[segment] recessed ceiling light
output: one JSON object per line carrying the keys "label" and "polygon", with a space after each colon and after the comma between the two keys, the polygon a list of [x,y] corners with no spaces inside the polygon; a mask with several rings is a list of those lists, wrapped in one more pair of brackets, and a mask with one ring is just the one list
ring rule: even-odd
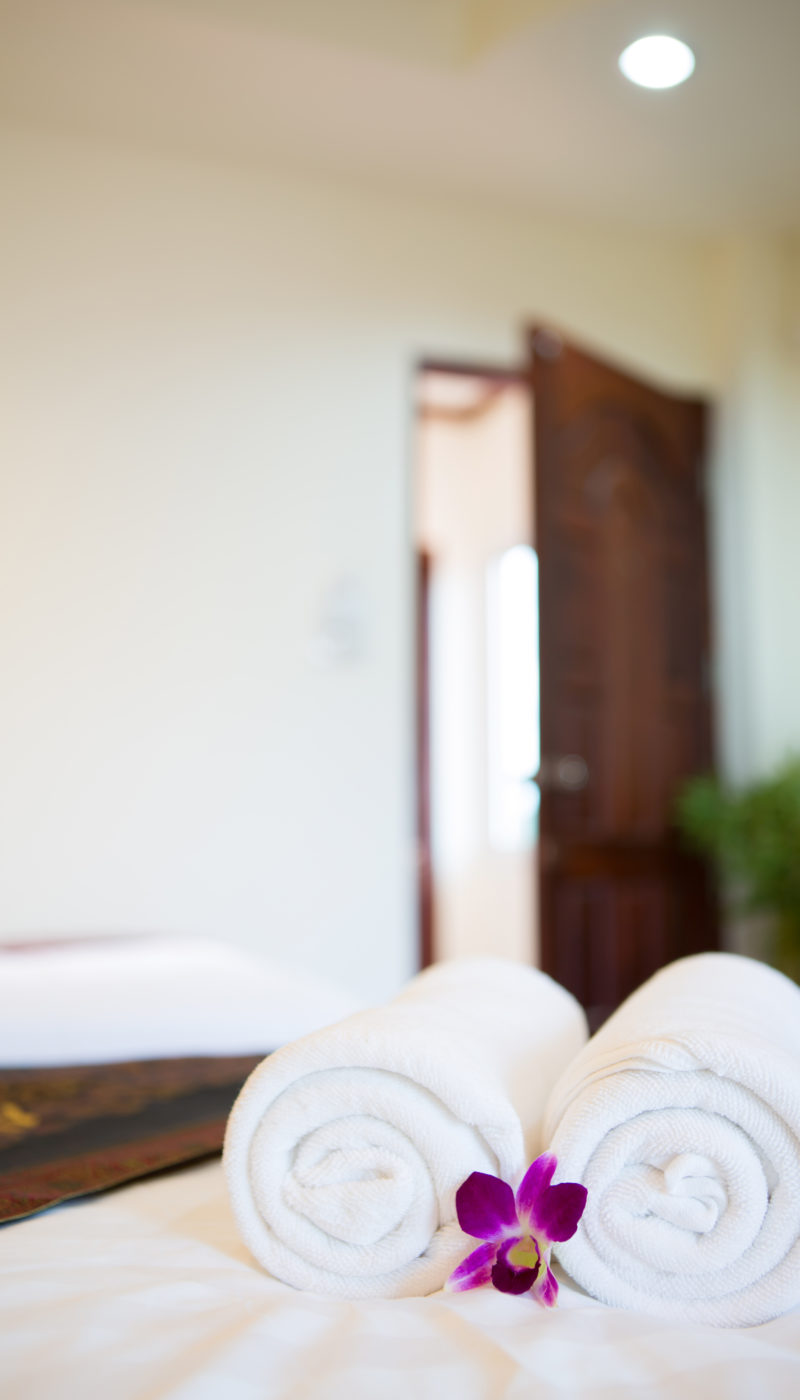
{"label": "recessed ceiling light", "polygon": [[682,41],[666,35],[653,35],[636,40],[624,50],[619,59],[619,67],[627,78],[638,85],[654,89],[668,88],[684,82],[694,70],[695,58],[691,49]]}

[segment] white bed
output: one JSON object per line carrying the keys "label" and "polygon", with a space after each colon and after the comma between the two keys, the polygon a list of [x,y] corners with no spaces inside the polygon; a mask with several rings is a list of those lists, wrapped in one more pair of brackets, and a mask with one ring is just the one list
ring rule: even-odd
{"label": "white bed", "polygon": [[[545,1312],[529,1296],[515,1297],[484,1288],[466,1294],[351,1302],[299,1292],[269,1277],[251,1258],[237,1231],[218,1159],[180,1168],[0,1226],[0,1399],[5,1400],[374,1400],[507,1400],[545,1396],[756,1399],[800,1396],[800,1311],[748,1331],[679,1324],[602,1306],[562,1281],[559,1308]],[[0,1064],[54,1063],[136,1054],[232,1053],[283,1039],[343,1014],[338,994],[249,963],[228,950],[121,943],[111,949],[91,944],[70,955],[66,947],[23,956],[9,951],[0,970]],[[176,1015],[175,983],[185,991]]]}
{"label": "white bed", "polygon": [[392,1400],[511,1400],[538,1396],[645,1397],[660,1399],[796,1397],[800,1391],[800,1312],[753,1329],[736,1331],[674,1324],[603,1307],[563,1285],[558,1309],[547,1313],[526,1297],[514,1298],[489,1289],[417,1299],[349,1303],[298,1293],[261,1273],[237,1236],[218,1162],[183,1169],[6,1226],[0,1230],[0,1393],[4,1400],[162,1400]]}

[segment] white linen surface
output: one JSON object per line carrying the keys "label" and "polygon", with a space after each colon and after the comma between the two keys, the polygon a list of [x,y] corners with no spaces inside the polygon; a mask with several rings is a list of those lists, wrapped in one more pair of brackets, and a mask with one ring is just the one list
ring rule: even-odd
{"label": "white linen surface", "polygon": [[0,947],[0,1066],[9,1067],[72,1065],[179,1056],[222,1056],[265,1052],[351,1013],[358,1007],[355,998],[338,988],[222,943],[191,938],[122,936]]}
{"label": "white linen surface", "polygon": [[439,1288],[467,1248],[455,1217],[455,1191],[473,1169],[516,1179],[540,1145],[539,1129],[545,1102],[557,1076],[586,1040],[586,1020],[576,1001],[560,986],[533,968],[493,958],[439,964],[416,977],[394,1000],[285,1047],[253,1071],[231,1113],[223,1156],[234,1211],[245,1242],[269,1273],[296,1287],[343,1297],[393,1297],[425,1294]]}
{"label": "white linen surface", "polygon": [[745,1326],[765,1322],[800,1303],[800,988],[766,965],[729,954],[705,954],[681,960],[659,971],[612,1016],[564,1073],[548,1106],[546,1132],[559,1161],[556,1179],[581,1181],[588,1189],[587,1209],[576,1236],[556,1251],[567,1272],[589,1293],[607,1303],[722,1326]]}
{"label": "white linen surface", "polygon": [[281,1400],[540,1400],[544,1397],[602,1400],[794,1400],[800,1391],[800,1312],[743,1332],[657,1319],[603,1307],[563,1284],[558,1309],[547,1313],[528,1297],[512,1298],[487,1288],[465,1294],[354,1303],[299,1293],[265,1275],[253,1262],[235,1229],[218,1162],[186,1169],[0,1228],[0,1392],[4,1400]]}

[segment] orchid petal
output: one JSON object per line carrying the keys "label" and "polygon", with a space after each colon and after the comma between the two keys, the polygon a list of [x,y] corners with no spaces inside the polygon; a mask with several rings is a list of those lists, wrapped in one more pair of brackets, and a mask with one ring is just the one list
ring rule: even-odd
{"label": "orchid petal", "polygon": [[506,1182],[485,1173],[473,1172],[459,1188],[455,1197],[457,1215],[461,1228],[468,1234],[481,1239],[494,1240],[500,1239],[510,1230],[519,1229],[513,1190]]}
{"label": "orchid petal", "polygon": [[549,1265],[534,1286],[534,1292],[537,1299],[541,1304],[547,1307],[552,1307],[556,1306],[558,1294],[558,1283]]}
{"label": "orchid petal", "polygon": [[497,1253],[497,1246],[492,1242],[482,1244],[465,1258],[456,1268],[446,1282],[445,1287],[447,1291],[457,1292],[466,1291],[490,1282],[492,1275],[492,1269]]}
{"label": "orchid petal", "polygon": [[530,1214],[534,1232],[542,1235],[552,1242],[564,1242],[574,1235],[586,1204],[587,1192],[585,1187],[576,1183],[568,1182],[548,1187],[533,1204]]}
{"label": "orchid petal", "polygon": [[516,1194],[516,1201],[519,1212],[533,1219],[532,1213],[538,1199],[549,1186],[557,1164],[557,1157],[551,1153],[545,1153],[538,1157],[530,1166],[524,1176]]}
{"label": "orchid petal", "polygon": [[497,1258],[491,1272],[491,1281],[498,1290],[506,1293],[518,1295],[528,1291],[534,1283],[539,1272],[539,1265],[535,1268],[516,1268],[508,1262],[507,1257],[510,1249],[519,1242],[511,1238],[503,1244],[498,1251]]}

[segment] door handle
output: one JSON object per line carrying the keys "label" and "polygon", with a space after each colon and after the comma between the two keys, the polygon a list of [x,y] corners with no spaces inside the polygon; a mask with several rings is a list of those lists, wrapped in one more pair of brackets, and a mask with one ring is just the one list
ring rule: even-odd
{"label": "door handle", "polygon": [[589,779],[589,770],[587,762],[582,756],[575,754],[543,757],[538,771],[530,776],[529,781],[537,784],[542,791],[573,793],[579,792],[587,786]]}

